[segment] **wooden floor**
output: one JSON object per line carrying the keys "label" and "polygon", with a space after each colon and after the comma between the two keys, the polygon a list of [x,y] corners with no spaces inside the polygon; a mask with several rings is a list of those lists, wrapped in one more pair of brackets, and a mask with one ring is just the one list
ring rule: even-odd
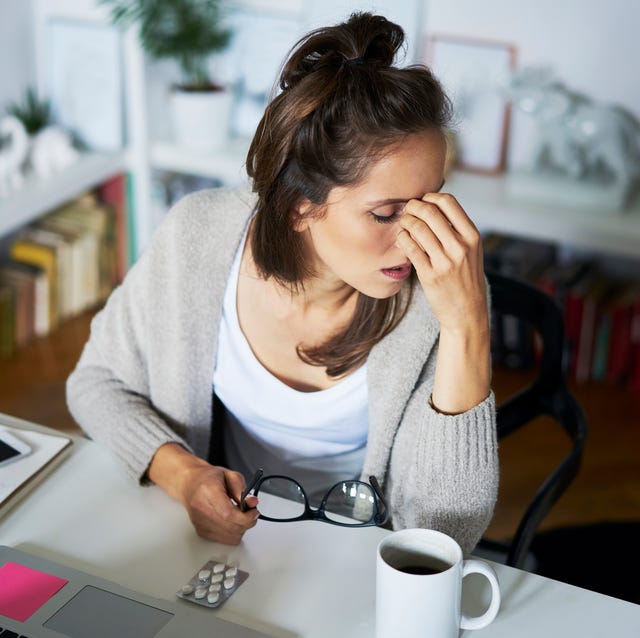
{"label": "wooden floor", "polygon": [[[579,476],[542,524],[542,529],[609,520],[640,520],[640,395],[616,388],[593,384],[571,388],[589,420],[589,434],[582,468]],[[89,333],[90,313],[61,325],[53,337],[39,339],[22,348],[11,358],[0,362],[0,411],[63,430],[79,431],[66,407],[64,389],[65,379],[73,368]],[[501,484],[499,502],[488,534],[495,538],[505,538],[511,535],[529,499],[567,449],[566,439],[557,427],[541,419],[502,442],[500,450],[501,468]],[[509,396],[527,381],[528,375],[497,369],[494,373],[494,387],[499,401]]]}

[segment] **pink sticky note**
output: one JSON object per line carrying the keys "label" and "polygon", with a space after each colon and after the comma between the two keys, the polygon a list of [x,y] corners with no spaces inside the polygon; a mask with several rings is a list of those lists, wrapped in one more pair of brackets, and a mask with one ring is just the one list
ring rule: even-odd
{"label": "pink sticky note", "polygon": [[69,581],[13,562],[8,562],[0,567],[0,615],[19,621],[24,622]]}

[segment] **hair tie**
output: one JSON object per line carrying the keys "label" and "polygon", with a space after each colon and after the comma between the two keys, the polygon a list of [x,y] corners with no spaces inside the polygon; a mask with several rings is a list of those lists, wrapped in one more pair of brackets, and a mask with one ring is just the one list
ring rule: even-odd
{"label": "hair tie", "polygon": [[345,59],[347,58],[344,59],[343,64],[347,66],[357,66],[362,65],[366,63],[366,59],[363,57],[356,57],[358,58]]}

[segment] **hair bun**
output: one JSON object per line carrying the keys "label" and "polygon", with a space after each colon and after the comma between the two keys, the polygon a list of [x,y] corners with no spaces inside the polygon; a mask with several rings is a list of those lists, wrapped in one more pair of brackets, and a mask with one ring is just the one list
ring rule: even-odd
{"label": "hair bun", "polygon": [[352,13],[347,21],[334,26],[320,28],[310,32],[298,41],[291,51],[288,59],[283,68],[280,78],[280,89],[292,88],[302,79],[311,73],[329,68],[334,71],[343,66],[351,67],[365,65],[375,65],[381,67],[389,67],[393,64],[396,54],[404,42],[404,32],[401,27],[382,16],[364,12]]}

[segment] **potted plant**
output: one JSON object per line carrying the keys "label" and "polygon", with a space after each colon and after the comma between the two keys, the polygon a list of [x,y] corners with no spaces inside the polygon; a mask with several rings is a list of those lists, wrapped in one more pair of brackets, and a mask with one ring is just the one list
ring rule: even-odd
{"label": "potted plant", "polygon": [[221,25],[222,11],[222,0],[101,0],[101,4],[110,5],[113,23],[124,26],[138,25],[141,47],[154,59],[171,58],[178,62],[182,75],[182,82],[172,87],[170,104],[176,141],[182,145],[197,150],[207,151],[222,147],[226,139],[232,101],[232,93],[210,79],[207,65],[210,55],[225,50],[230,40],[230,31]]}
{"label": "potted plant", "polygon": [[[25,141],[25,151],[23,157],[24,168],[41,178],[48,178],[64,169],[77,160],[78,153],[74,146],[73,136],[67,131],[52,123],[51,105],[49,100],[39,98],[33,87],[27,87],[22,102],[13,102],[7,105],[6,109],[9,116],[21,124],[28,137]],[[14,125],[14,146],[20,137]]]}
{"label": "potted plant", "polygon": [[13,116],[20,120],[29,136],[33,136],[49,125],[51,120],[51,106],[49,101],[44,99],[39,99],[35,90],[33,87],[28,87],[25,92],[23,102],[10,102],[6,108],[8,114]]}

